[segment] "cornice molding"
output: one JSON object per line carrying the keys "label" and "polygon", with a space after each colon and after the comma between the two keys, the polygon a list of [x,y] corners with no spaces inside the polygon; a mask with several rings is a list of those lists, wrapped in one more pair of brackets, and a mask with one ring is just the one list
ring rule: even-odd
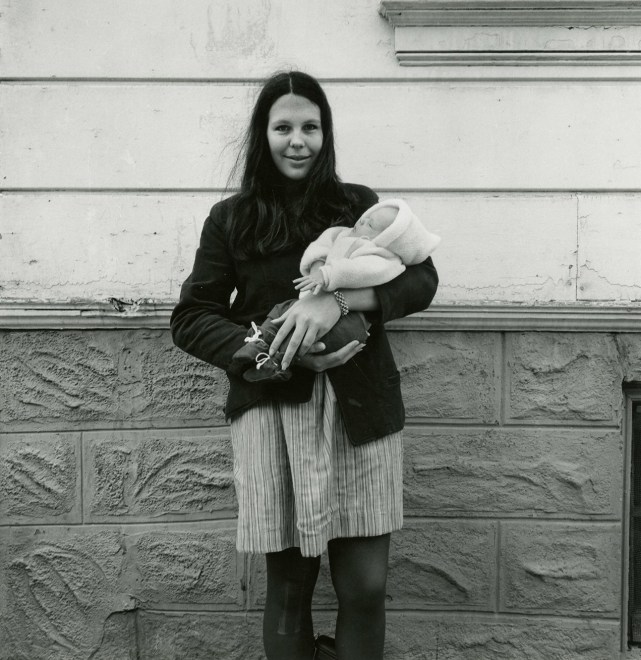
{"label": "cornice molding", "polygon": [[382,16],[388,20],[393,27],[422,26],[542,26],[591,27],[636,26],[641,24],[641,4],[636,0],[382,0],[379,11]]}
{"label": "cornice molding", "polygon": [[[597,332],[617,333],[630,332],[641,333],[641,305],[626,306],[566,305],[545,305],[489,304],[483,305],[459,304],[453,305],[432,305],[429,310],[389,323],[388,329],[394,331],[479,331],[490,332],[494,331]],[[119,313],[112,306],[94,304],[80,305],[66,304],[46,305],[6,304],[0,306],[0,330],[83,330],[168,329],[170,316],[173,304],[141,304],[133,311],[129,308]]]}
{"label": "cornice molding", "polygon": [[641,63],[641,3],[636,0],[382,0],[378,11],[394,27],[396,55],[401,65],[412,66],[477,65],[482,66],[505,65],[628,65]]}

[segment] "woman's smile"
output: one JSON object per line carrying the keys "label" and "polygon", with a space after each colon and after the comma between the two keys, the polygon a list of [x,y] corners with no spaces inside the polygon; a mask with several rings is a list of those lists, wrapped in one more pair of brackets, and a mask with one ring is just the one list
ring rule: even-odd
{"label": "woman's smile", "polygon": [[271,155],[274,163],[279,172],[288,178],[295,180],[304,179],[309,173],[322,147],[323,139],[320,111],[319,107],[304,97],[291,94],[287,94],[276,100],[270,109],[267,128],[267,136]]}

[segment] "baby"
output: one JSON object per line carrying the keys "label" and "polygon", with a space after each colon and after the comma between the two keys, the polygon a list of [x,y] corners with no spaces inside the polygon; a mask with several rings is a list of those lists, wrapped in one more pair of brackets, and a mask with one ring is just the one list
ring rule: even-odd
{"label": "baby", "polygon": [[[377,286],[393,279],[405,270],[406,266],[418,264],[425,260],[440,243],[440,238],[427,230],[402,199],[389,199],[373,206],[362,215],[353,227],[331,227],[310,244],[303,255],[300,267],[302,276],[294,280],[295,288],[300,291],[300,297],[322,291],[333,292],[339,290]],[[291,378],[291,372],[279,366],[286,347],[286,342],[273,357],[268,356],[269,347],[279,328],[272,322],[296,301],[290,300],[275,306],[269,313],[265,322],[259,328],[252,322],[252,328],[245,339],[245,345],[235,353],[228,370],[251,382],[264,380],[281,381]],[[324,353],[334,352],[355,339],[365,344],[370,324],[361,312],[351,312],[340,318],[333,328],[319,340],[325,345]]]}

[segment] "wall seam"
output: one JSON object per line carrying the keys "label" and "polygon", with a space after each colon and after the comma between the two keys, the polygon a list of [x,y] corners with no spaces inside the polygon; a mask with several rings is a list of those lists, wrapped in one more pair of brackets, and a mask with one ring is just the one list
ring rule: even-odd
{"label": "wall seam", "polygon": [[79,462],[79,480],[80,502],[80,524],[85,525],[85,514],[84,491],[84,446],[84,431],[80,431],[79,446],[80,461]]}
{"label": "wall seam", "polygon": [[576,242],[575,265],[575,273],[574,277],[575,281],[575,299],[578,303],[579,299],[579,243],[580,221],[580,193],[577,192],[575,198],[576,196]]}
{"label": "wall seam", "polygon": [[507,357],[507,333],[502,331],[499,335],[499,358],[500,362],[499,377],[499,381],[497,389],[499,398],[499,412],[498,425],[504,427],[506,424],[507,387],[508,380]]}
{"label": "wall seam", "polygon": [[494,601],[495,611],[497,614],[501,612],[501,568],[501,559],[502,531],[501,520],[496,520],[496,536],[495,559],[496,565],[495,572],[496,570],[495,579],[495,596]]}

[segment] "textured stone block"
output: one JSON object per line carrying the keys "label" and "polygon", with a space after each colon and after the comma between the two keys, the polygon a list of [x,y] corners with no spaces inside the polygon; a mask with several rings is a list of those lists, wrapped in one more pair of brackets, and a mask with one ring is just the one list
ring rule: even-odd
{"label": "textured stone block", "polygon": [[107,424],[174,426],[186,423],[218,425],[224,424],[223,410],[227,387],[226,377],[223,372],[182,352],[173,346],[168,330],[146,330],[92,331],[37,331],[0,333],[0,380],[4,383],[0,393],[0,422],[16,430],[36,428],[46,425],[47,429],[93,428]]}
{"label": "textured stone block", "polygon": [[159,421],[167,420],[173,425],[178,420],[191,420],[197,423],[224,425],[224,406],[228,388],[227,377],[223,371],[185,353],[173,345],[169,331],[140,331],[131,333],[129,353],[126,348],[124,356],[131,365],[133,379],[140,388],[144,404],[144,418],[153,420],[154,425],[159,426]]}
{"label": "textured stone block", "polygon": [[259,614],[250,615],[223,613],[180,613],[140,612],[138,619],[139,660],[264,660],[262,637],[262,618]]}
{"label": "textured stone block", "polygon": [[388,608],[400,609],[447,608],[453,607],[468,609],[493,610],[495,601],[496,567],[496,523],[489,521],[426,521],[407,523],[403,529],[392,535],[392,546],[390,550],[390,568],[388,582]]}
{"label": "textured stone block", "polygon": [[598,613],[607,616],[615,616],[619,614],[621,595],[621,526],[617,524],[588,524],[518,523],[502,523],[500,599],[501,611],[521,611],[580,616],[589,613]]}
{"label": "textured stone block", "polygon": [[553,423],[563,422],[578,423],[603,423],[616,424],[620,422],[622,401],[621,386],[623,376],[616,345],[613,336],[606,334],[545,332],[541,333],[518,333],[508,334],[508,377],[506,401],[506,417],[510,421]]}
{"label": "textured stone block", "polygon": [[232,453],[228,430],[217,428],[205,430],[133,431],[89,432],[84,435],[85,520],[91,521],[144,520],[196,519],[234,516],[236,504],[233,481]]}
{"label": "textured stone block", "polygon": [[135,602],[131,595],[131,584],[123,575],[125,555],[119,532],[113,529],[85,529],[58,527],[38,528],[0,528],[0,619],[5,625],[5,643],[0,652],[0,658],[8,660],[44,658],[55,660],[85,660],[101,649],[106,634],[110,635],[116,622],[108,620],[113,613],[134,610]]}
{"label": "textured stone block", "polygon": [[124,543],[127,549],[129,567],[136,575],[134,591],[136,597],[145,607],[174,608],[180,604],[197,604],[201,606],[236,608],[243,603],[242,585],[243,560],[235,551],[235,526],[231,527],[228,523],[202,523],[181,525],[163,525],[127,527]]}
{"label": "textured stone block", "polygon": [[117,392],[118,366],[116,356],[105,333],[43,331],[39,332],[0,332],[0,381],[4,384],[0,391],[0,422],[17,428],[42,423],[57,423],[62,428],[68,428],[81,421],[111,420],[117,418],[118,400]]}
{"label": "textured stone block", "polygon": [[505,428],[475,429],[419,428],[414,427],[404,430],[404,463],[405,515],[414,515],[515,515],[560,516],[574,518],[590,516],[617,517],[621,515],[622,470],[623,460],[622,450],[623,438],[619,432],[593,429]]}
{"label": "textured stone block", "polygon": [[419,417],[449,421],[464,420],[469,422],[496,423],[498,419],[500,364],[500,336],[495,333],[465,333],[461,332],[439,333],[400,332],[389,334],[402,378],[403,394],[408,417]]}
{"label": "textured stone block", "polygon": [[[458,614],[451,617],[440,617],[437,635],[437,653],[433,655],[417,656],[393,655],[389,658],[422,657],[438,660],[613,660],[619,657],[620,631],[618,622],[532,618],[522,617],[518,619],[500,616],[482,616]],[[412,640],[413,633],[410,627],[407,639]]]}
{"label": "textured stone block", "polygon": [[118,612],[114,612],[106,619],[104,627],[104,633],[99,650],[91,657],[91,660],[138,660],[136,632],[136,612],[130,612],[124,613]]}
{"label": "textured stone block", "polygon": [[622,333],[614,336],[615,341],[618,349],[622,367],[624,380],[628,382],[641,382],[641,333]]}
{"label": "textured stone block", "polygon": [[[387,660],[611,660],[619,657],[618,649],[620,630],[617,622],[533,618],[461,613],[452,614],[391,612],[387,615],[385,654]],[[223,660],[265,660],[262,646],[261,617],[258,613],[243,616],[226,613],[166,613],[141,611],[138,617],[139,659],[144,660],[209,660],[216,658]],[[314,612],[314,632],[334,635],[335,612]]]}
{"label": "textured stone block", "polygon": [[[490,521],[413,521],[406,524],[404,528],[392,535],[387,588],[387,609],[392,610],[414,609],[462,608],[474,610],[493,610],[495,598],[496,568],[496,524]],[[312,606],[324,609],[338,607],[330,575],[328,555],[323,553]],[[265,563],[262,557],[252,557],[250,566],[249,599],[254,607],[263,607],[265,600]]]}
{"label": "textured stone block", "polygon": [[10,523],[58,522],[63,523],[81,522],[80,491],[80,459],[79,434],[69,433],[45,433],[41,434],[0,434],[0,521]]}
{"label": "textured stone block", "polygon": [[386,660],[440,660],[439,633],[439,616],[433,613],[414,613],[389,611],[386,618],[386,627],[385,650],[384,656]]}

